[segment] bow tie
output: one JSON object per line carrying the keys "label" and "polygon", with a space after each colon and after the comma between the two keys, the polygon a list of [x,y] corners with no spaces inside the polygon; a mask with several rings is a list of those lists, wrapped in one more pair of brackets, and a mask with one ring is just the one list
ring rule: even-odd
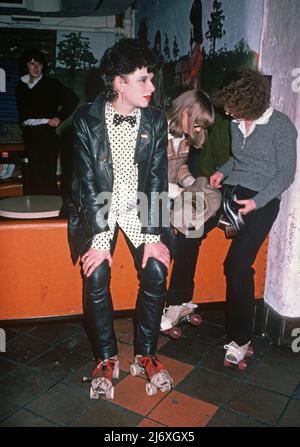
{"label": "bow tie", "polygon": [[124,116],[120,114],[115,113],[114,115],[113,122],[114,125],[117,126],[123,122],[123,121],[127,121],[133,128],[136,123],[136,116]]}

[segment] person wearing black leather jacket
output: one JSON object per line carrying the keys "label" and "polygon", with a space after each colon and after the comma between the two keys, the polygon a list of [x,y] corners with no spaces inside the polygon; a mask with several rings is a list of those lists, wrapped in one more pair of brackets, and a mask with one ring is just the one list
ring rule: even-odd
{"label": "person wearing black leather jacket", "polygon": [[[135,362],[131,371],[145,369],[149,381],[147,391],[151,395],[156,385],[164,392],[171,388],[172,380],[156,356],[161,317],[166,297],[166,277],[170,259],[170,251],[162,234],[162,224],[157,217],[157,195],[167,191],[167,123],[162,111],[148,105],[155,89],[152,82],[155,59],[152,52],[136,39],[123,39],[106,51],[100,63],[100,70],[105,87],[101,95],[94,102],[79,109],[74,119],[75,134],[72,187],[68,231],[69,242],[74,263],[81,256],[84,294],[84,322],[97,364],[92,373],[90,397],[98,398],[102,394],[111,399],[115,396],[112,379],[118,377],[119,369],[117,343],[113,325],[113,306],[110,291],[110,279],[112,259],[118,232],[121,228],[134,259],[140,283],[135,313],[134,348]],[[137,194],[144,194],[147,204],[146,222],[138,217]]]}

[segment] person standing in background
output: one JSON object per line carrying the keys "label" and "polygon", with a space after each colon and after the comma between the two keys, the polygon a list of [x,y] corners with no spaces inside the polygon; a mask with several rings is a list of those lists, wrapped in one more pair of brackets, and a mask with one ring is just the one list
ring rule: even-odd
{"label": "person standing in background", "polygon": [[19,118],[22,128],[26,154],[28,158],[28,181],[25,190],[25,194],[58,194],[57,181],[56,176],[58,152],[58,138],[56,130],[64,120],[66,120],[74,111],[79,101],[78,96],[59,81],[48,77],[44,74],[46,69],[46,61],[42,52],[37,49],[30,49],[24,53],[22,60],[27,69],[27,74],[21,77],[16,89],[16,93]]}

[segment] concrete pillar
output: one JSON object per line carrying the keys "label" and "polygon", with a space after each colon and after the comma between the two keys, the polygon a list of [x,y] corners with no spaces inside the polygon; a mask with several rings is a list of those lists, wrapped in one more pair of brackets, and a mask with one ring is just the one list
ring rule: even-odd
{"label": "concrete pillar", "polygon": [[[298,164],[295,182],[283,195],[279,215],[270,234],[265,291],[265,302],[267,306],[266,332],[271,331],[271,336],[279,344],[283,344],[290,340],[292,329],[300,326],[300,195],[300,136],[298,142]],[[300,54],[299,50],[300,38],[299,20],[300,12],[300,2],[296,0],[264,0],[264,16],[261,43],[261,54],[260,67],[265,74],[272,75],[272,105],[288,115],[295,124],[300,134]]]}

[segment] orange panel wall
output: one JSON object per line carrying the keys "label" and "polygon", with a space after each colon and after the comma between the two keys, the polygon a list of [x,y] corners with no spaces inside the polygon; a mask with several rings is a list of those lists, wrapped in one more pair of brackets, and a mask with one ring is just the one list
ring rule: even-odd
{"label": "orange panel wall", "polygon": [[[70,315],[77,315],[82,313],[82,298],[80,269],[78,264],[74,267],[70,258],[66,234],[66,221],[62,220],[45,220],[18,221],[14,220],[0,221],[0,244],[1,248],[0,269],[0,320],[23,319],[31,318]],[[221,301],[225,299],[225,279],[223,273],[223,263],[229,244],[221,230],[215,229],[209,235],[207,239],[203,242],[198,261],[196,276],[195,302],[204,302]],[[134,309],[138,285],[136,274],[131,256],[123,237],[120,232],[113,262],[111,286],[115,310],[125,310]],[[262,297],[264,288],[266,253],[266,243],[262,248],[256,261],[256,297]]]}

